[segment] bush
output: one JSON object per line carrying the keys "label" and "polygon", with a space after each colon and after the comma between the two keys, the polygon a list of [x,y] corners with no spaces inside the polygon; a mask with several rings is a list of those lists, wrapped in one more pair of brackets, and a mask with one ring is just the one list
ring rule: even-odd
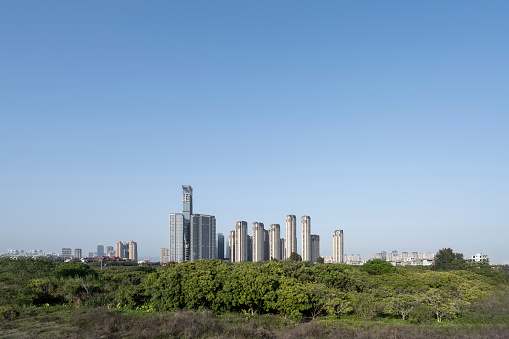
{"label": "bush", "polygon": [[361,269],[371,275],[380,275],[387,274],[395,272],[396,268],[390,263],[382,259],[372,259],[364,263],[361,267]]}

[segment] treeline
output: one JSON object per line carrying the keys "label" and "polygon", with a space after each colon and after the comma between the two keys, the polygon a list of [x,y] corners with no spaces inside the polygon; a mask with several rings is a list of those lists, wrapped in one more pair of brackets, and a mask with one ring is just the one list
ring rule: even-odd
{"label": "treeline", "polygon": [[[506,272],[489,266],[443,272],[419,267],[394,267],[383,260],[371,260],[359,268],[341,264],[315,264],[290,260],[231,264],[215,260],[201,260],[178,264],[172,263],[157,269],[150,267],[114,267],[102,269],[91,269],[88,265],[72,262],[66,264],[37,259],[0,259],[0,318],[15,318],[21,308],[31,306],[73,305],[79,307],[95,307],[104,306],[121,309],[138,309],[150,311],[170,311],[180,309],[202,310],[207,309],[216,314],[235,312],[250,314],[274,314],[294,319],[324,317],[339,318],[344,317],[370,319],[379,318],[399,318],[416,323],[460,317],[466,319],[476,319],[490,316],[492,321],[496,321],[496,313],[488,314],[497,301],[496,293],[501,293],[507,281]],[[488,301],[494,305],[486,306]]]}

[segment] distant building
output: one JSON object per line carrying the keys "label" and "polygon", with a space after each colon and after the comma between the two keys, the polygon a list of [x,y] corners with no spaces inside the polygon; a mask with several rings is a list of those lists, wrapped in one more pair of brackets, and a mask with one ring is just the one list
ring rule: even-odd
{"label": "distant building", "polygon": [[333,233],[333,262],[338,263],[342,263],[343,261],[343,250],[344,252],[343,243],[343,230],[335,230]]}
{"label": "distant building", "polygon": [[311,242],[311,261],[313,262],[317,262],[318,257],[320,257],[320,239],[319,235],[312,235],[310,236]]}
{"label": "distant building", "polygon": [[[126,242],[122,242],[120,241],[116,243],[115,250],[115,257],[123,258],[124,259],[128,259],[129,257],[129,246]],[[93,252],[92,255],[93,257]]]}
{"label": "distant building", "polygon": [[223,234],[222,233],[218,233],[217,238],[217,258],[221,260],[224,260],[225,258],[224,253],[225,255],[225,239]]}
{"label": "distant building", "polygon": [[72,256],[72,252],[71,248],[62,248],[61,252],[61,256],[65,258],[71,258]]}
{"label": "distant building", "polygon": [[104,256],[105,254],[104,250],[104,246],[102,245],[97,245],[97,255],[99,258]]}
{"label": "distant building", "polygon": [[137,243],[131,240],[128,244],[129,248],[129,259],[137,263],[138,261]]}
{"label": "distant building", "polygon": [[280,256],[281,260],[287,259],[286,256],[286,250],[285,245],[286,243],[285,238],[281,238],[280,241]]}
{"label": "distant building", "polygon": [[254,222],[253,225],[252,247],[253,249],[253,261],[255,262],[259,262],[264,261],[264,232],[264,224],[260,222]]}
{"label": "distant building", "polygon": [[185,259],[184,229],[184,215],[181,213],[171,213],[169,217],[169,261],[173,261],[179,263],[183,262]]}
{"label": "distant building", "polygon": [[301,232],[302,238],[302,260],[305,261],[311,261],[311,220],[309,216],[302,216],[301,220],[302,234]]}
{"label": "distant building", "polygon": [[470,260],[474,262],[489,262],[489,260],[488,255],[487,255],[480,253],[476,253],[476,254],[472,256]]}
{"label": "distant building", "polygon": [[190,243],[191,247],[191,255],[190,260],[192,261],[202,259],[212,259],[216,257],[216,221],[214,216],[198,214],[192,214],[191,217]]}
{"label": "distant building", "polygon": [[159,260],[161,265],[163,265],[170,261],[169,258],[169,249],[167,248],[162,247],[161,249],[160,247],[160,260]]}
{"label": "distant building", "polygon": [[272,224],[271,226],[270,224],[269,235],[269,248],[270,252],[269,255],[269,259],[281,260],[281,246],[280,229],[280,225],[278,224]]}
{"label": "distant building", "polygon": [[76,248],[74,251],[74,258],[82,258],[82,249]]}
{"label": "distant building", "polygon": [[248,261],[248,244],[247,225],[247,221],[237,221],[235,225],[235,242],[234,246],[235,250],[235,262],[241,262]]}
{"label": "distant building", "polygon": [[236,251],[235,244],[236,240],[235,231],[230,231],[229,234],[228,238],[229,256],[229,261],[232,262],[236,262]]}
{"label": "distant building", "polygon": [[115,251],[113,246],[107,246],[106,249],[106,256],[109,257],[114,257],[115,255]]}
{"label": "distant building", "polygon": [[296,226],[296,216],[294,215],[287,215],[286,218],[286,240],[285,244],[286,252],[286,258],[289,258],[292,252],[297,252],[297,247]]}

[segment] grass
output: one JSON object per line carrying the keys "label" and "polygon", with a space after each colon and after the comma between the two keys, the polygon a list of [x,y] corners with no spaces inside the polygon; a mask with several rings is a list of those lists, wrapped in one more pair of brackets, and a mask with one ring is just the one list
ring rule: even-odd
{"label": "grass", "polygon": [[18,317],[12,320],[4,319],[0,320],[0,338],[7,338],[98,338],[276,338],[287,339],[312,338],[403,338],[407,339],[450,338],[509,338],[509,323],[479,324],[461,324],[449,322],[413,325],[408,322],[398,321],[347,319],[332,320],[327,318],[304,322],[297,322],[271,315],[258,315],[252,316],[230,313],[218,317],[207,310],[197,311],[180,310],[175,312],[120,311],[116,309],[98,308],[77,308],[66,306],[52,306],[48,307],[30,307],[20,310]]}

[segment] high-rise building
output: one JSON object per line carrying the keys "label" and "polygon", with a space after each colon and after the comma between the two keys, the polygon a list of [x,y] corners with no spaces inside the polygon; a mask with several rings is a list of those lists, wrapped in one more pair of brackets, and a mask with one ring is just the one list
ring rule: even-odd
{"label": "high-rise building", "polygon": [[270,260],[270,255],[269,238],[269,230],[264,230],[264,261],[266,261]]}
{"label": "high-rise building", "polygon": [[120,241],[116,243],[115,250],[115,256],[121,258],[128,259],[129,257],[129,246],[126,242],[122,242]]}
{"label": "high-rise building", "polygon": [[110,257],[114,257],[115,256],[114,247],[112,246],[107,246],[106,249],[106,256]]}
{"label": "high-rise building", "polygon": [[301,220],[302,230],[302,260],[305,261],[311,261],[311,224],[310,217],[308,216],[302,216]]}
{"label": "high-rise building", "polygon": [[82,249],[76,248],[74,251],[74,258],[82,258]]}
{"label": "high-rise building", "polygon": [[253,234],[252,238],[253,244],[253,261],[255,262],[259,262],[264,261],[264,255],[265,251],[264,250],[264,224],[259,222],[254,222],[253,225]]}
{"label": "high-rise building", "polygon": [[97,245],[97,255],[99,258],[104,256],[105,254],[104,250],[104,246],[102,245]]}
{"label": "high-rise building", "polygon": [[192,261],[200,259],[213,259],[216,255],[216,222],[214,216],[198,214],[191,214],[191,226],[190,230],[191,250],[191,255],[190,260]]}
{"label": "high-rise building", "polygon": [[229,255],[229,261],[232,262],[236,262],[236,256],[235,258],[236,251],[235,244],[236,240],[235,231],[231,231],[230,230],[228,239]]}
{"label": "high-rise building", "polygon": [[235,250],[235,262],[241,262],[248,261],[248,244],[247,225],[247,221],[238,221],[235,225],[235,242],[234,246]]}
{"label": "high-rise building", "polygon": [[131,240],[128,244],[129,250],[129,259],[137,263],[138,261],[137,244],[137,243]]}
{"label": "high-rise building", "polygon": [[193,213],[193,205],[192,196],[193,190],[190,185],[183,185],[182,187],[183,217],[183,225],[184,247],[184,260],[189,262],[191,254],[191,241],[190,237],[191,237],[190,231],[191,223],[191,216]]}
{"label": "high-rise building", "polygon": [[62,248],[61,252],[61,256],[65,258],[71,258],[72,256],[72,252],[71,248]]}
{"label": "high-rise building", "polygon": [[280,241],[280,252],[281,260],[287,259],[286,258],[285,239],[286,238],[281,238]]}
{"label": "high-rise building", "polygon": [[253,260],[253,245],[252,236],[248,235],[247,235],[247,260],[248,262],[252,262]]}
{"label": "high-rise building", "polygon": [[169,261],[173,261],[179,263],[185,261],[184,226],[184,215],[181,213],[171,213],[169,217]]}
{"label": "high-rise building", "polygon": [[281,260],[281,246],[280,229],[280,225],[278,224],[272,224],[271,226],[270,224],[269,237],[269,246],[270,250],[269,259]]}
{"label": "high-rise building", "polygon": [[291,253],[293,252],[297,252],[297,247],[296,224],[296,216],[294,215],[287,215],[286,218],[286,240],[285,244],[286,252],[286,258],[290,258]]}
{"label": "high-rise building", "polygon": [[313,262],[317,262],[318,257],[320,257],[320,239],[319,235],[312,235],[310,236],[311,240],[311,261]]}
{"label": "high-rise building", "polygon": [[343,261],[343,254],[344,250],[343,245],[343,230],[335,230],[333,233],[333,262],[336,263],[342,263]]}
{"label": "high-rise building", "polygon": [[225,258],[224,253],[225,255],[225,241],[224,236],[222,233],[218,233],[217,238],[217,258],[221,260],[224,260]]}
{"label": "high-rise building", "polygon": [[160,247],[160,264],[163,265],[169,262],[169,249],[167,248],[162,247],[161,249]]}

